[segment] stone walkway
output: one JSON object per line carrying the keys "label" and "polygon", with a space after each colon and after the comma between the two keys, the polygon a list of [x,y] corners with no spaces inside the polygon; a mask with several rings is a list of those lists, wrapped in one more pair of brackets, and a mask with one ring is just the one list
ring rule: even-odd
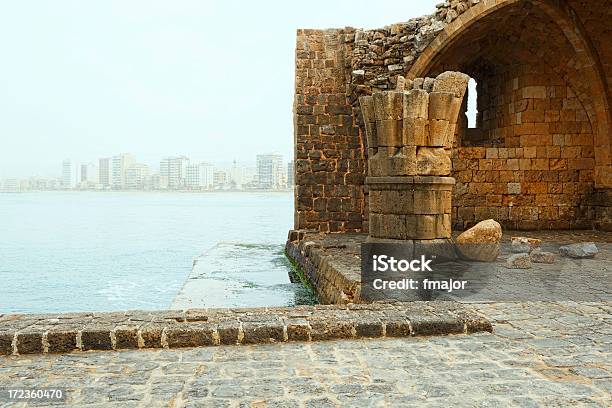
{"label": "stone walkway", "polygon": [[153,407],[158,406],[220,407],[245,407],[426,406],[495,407],[516,406],[573,406],[606,407],[612,403],[612,303],[532,303],[480,304],[479,309],[494,321],[494,334],[486,334],[374,339],[197,348],[120,351],[0,357],[0,387],[66,387],[70,389],[69,406]]}

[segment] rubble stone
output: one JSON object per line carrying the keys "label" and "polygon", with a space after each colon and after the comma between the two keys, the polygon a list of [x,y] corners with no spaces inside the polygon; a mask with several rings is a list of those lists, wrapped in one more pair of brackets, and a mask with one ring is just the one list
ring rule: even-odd
{"label": "rubble stone", "polygon": [[542,251],[541,249],[537,248],[530,252],[530,258],[532,262],[537,263],[554,264],[555,262],[555,254],[551,252]]}
{"label": "rubble stone", "polygon": [[509,256],[506,262],[506,267],[512,269],[526,269],[531,268],[532,264],[531,265],[531,260],[529,254],[525,253],[512,254],[514,255]]}
{"label": "rubble stone", "polygon": [[490,219],[480,222],[473,227],[464,232],[457,237],[455,242],[459,253],[464,257],[471,260],[490,262],[495,260],[499,254],[500,246],[500,242],[502,235],[501,225],[493,219]]}
{"label": "rubble stone", "polygon": [[562,246],[559,249],[560,254],[566,257],[575,258],[591,258],[595,256],[599,252],[597,246],[592,242],[588,242],[584,243],[578,243]]}

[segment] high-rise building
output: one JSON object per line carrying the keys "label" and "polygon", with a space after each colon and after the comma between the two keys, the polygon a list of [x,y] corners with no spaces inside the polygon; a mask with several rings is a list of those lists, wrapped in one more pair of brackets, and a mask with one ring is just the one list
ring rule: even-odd
{"label": "high-rise building", "polygon": [[283,166],[283,160],[282,155],[276,154],[265,154],[261,155],[257,155],[256,162],[257,160],[257,174],[258,188],[263,189],[278,189],[286,187],[285,170]]}
{"label": "high-rise building", "polygon": [[207,189],[214,189],[214,167],[212,163],[203,162],[198,165],[199,166],[200,182],[200,187]]}
{"label": "high-rise building", "polygon": [[149,167],[145,164],[134,164],[126,169],[126,188],[133,190],[140,190],[145,188],[145,183],[149,175]]}
{"label": "high-rise building", "polygon": [[287,163],[287,187],[292,188],[293,188],[294,184],[294,161],[291,161]]}
{"label": "high-rise building", "polygon": [[215,189],[223,189],[226,187],[227,181],[227,175],[225,171],[221,170],[215,170],[213,174],[213,184]]}
{"label": "high-rise building", "polygon": [[99,183],[105,188],[109,187],[111,183],[111,167],[110,163],[111,159],[109,158],[99,158]]}
{"label": "high-rise building", "polygon": [[69,189],[74,187],[74,182],[75,178],[73,176],[73,168],[72,163],[70,159],[65,159],[62,163],[62,188]]}
{"label": "high-rise building", "polygon": [[86,164],[81,164],[80,179],[79,181],[82,183],[86,183],[88,180],[88,165]]}
{"label": "high-rise building", "polygon": [[241,189],[245,183],[244,178],[244,168],[238,165],[235,159],[232,166],[229,172],[229,182],[232,188],[237,189]]}
{"label": "high-rise building", "polygon": [[163,159],[160,164],[160,175],[168,178],[168,188],[173,189],[178,189],[186,184],[187,167],[189,164],[189,159],[185,156],[177,156],[173,157],[168,157]]}
{"label": "high-rise building", "polygon": [[17,179],[5,179],[2,184],[2,191],[7,192],[18,192],[19,190],[19,180]]}
{"label": "high-rise building", "polygon": [[196,164],[190,164],[186,166],[186,172],[185,183],[186,187],[193,188],[199,188],[200,182],[199,166]]}
{"label": "high-rise building", "polygon": [[111,184],[114,189],[121,189],[126,187],[126,173],[128,168],[134,164],[135,160],[131,154],[127,153],[123,153],[112,157],[111,178]]}
{"label": "high-rise building", "polygon": [[166,190],[168,187],[168,180],[166,176],[162,176],[158,173],[155,173],[148,178],[149,182],[147,187],[154,190]]}

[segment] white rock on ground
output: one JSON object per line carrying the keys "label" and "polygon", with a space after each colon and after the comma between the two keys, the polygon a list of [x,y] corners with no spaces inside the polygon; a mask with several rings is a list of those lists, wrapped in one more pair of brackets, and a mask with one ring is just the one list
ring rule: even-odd
{"label": "white rock on ground", "polygon": [[542,240],[538,239],[519,236],[517,237],[511,237],[511,251],[515,253],[519,253],[530,252],[537,248],[541,245],[541,241]]}
{"label": "white rock on ground", "polygon": [[554,264],[555,262],[555,254],[550,252],[545,252],[538,248],[536,248],[530,253],[530,257],[532,262],[537,263]]}
{"label": "white rock on ground", "polygon": [[529,254],[525,253],[520,253],[518,254],[514,254],[509,257],[506,262],[506,267],[512,269],[526,269],[531,268],[532,264]]}
{"label": "white rock on ground", "polygon": [[489,219],[480,222],[473,227],[465,231],[456,238],[456,245],[459,252],[463,257],[472,260],[490,262],[494,261],[499,254],[500,244],[502,233],[501,225],[493,219]]}
{"label": "white rock on ground", "polygon": [[578,243],[562,246],[559,249],[560,254],[567,257],[576,258],[591,258],[595,256],[599,252],[597,246],[592,242],[587,242],[583,243]]}

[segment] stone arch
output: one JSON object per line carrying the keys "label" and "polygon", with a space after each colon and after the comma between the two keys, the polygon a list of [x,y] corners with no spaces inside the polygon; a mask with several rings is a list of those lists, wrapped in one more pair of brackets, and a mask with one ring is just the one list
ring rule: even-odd
{"label": "stone arch", "polygon": [[[507,41],[515,41],[512,58],[545,65],[556,74],[556,79],[564,81],[576,97],[587,116],[593,138],[592,145],[594,152],[594,172],[593,177],[596,187],[612,187],[612,172],[610,166],[611,150],[612,144],[610,102],[608,88],[602,65],[590,40],[573,10],[564,0],[504,0],[490,1],[486,0],[472,6],[444,28],[419,56],[406,75],[408,79],[430,75],[434,75],[446,69],[465,70],[466,60],[460,61],[454,66],[443,65],[473,37],[476,29],[481,33],[494,33],[500,40],[505,33]],[[534,35],[516,30],[520,22],[508,20],[514,10],[517,16],[526,16],[524,20],[532,24]],[[486,49],[479,53],[472,54],[471,58],[482,58]],[[542,33],[544,29],[555,35],[551,38]],[[511,63],[511,60],[501,61],[492,61],[499,64]],[[559,58],[565,59],[560,63],[556,63]]]}

